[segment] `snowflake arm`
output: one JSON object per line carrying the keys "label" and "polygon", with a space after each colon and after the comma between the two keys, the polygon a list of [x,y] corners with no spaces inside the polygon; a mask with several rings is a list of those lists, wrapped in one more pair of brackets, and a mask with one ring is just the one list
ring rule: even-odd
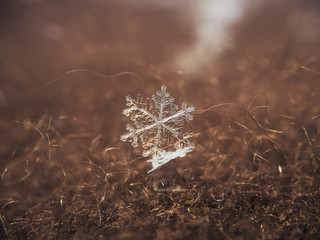
{"label": "snowflake arm", "polygon": [[176,158],[181,157],[185,157],[187,153],[191,152],[193,150],[193,146],[189,146],[189,147],[178,149],[175,151],[171,151],[165,152],[159,157],[153,156],[153,158],[146,161],[152,163],[152,169],[148,171],[148,173],[152,172],[163,165]]}

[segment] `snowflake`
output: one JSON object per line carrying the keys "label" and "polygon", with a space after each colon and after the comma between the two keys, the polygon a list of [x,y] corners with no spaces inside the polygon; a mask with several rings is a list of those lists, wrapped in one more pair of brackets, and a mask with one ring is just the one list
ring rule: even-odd
{"label": "snowflake", "polygon": [[178,157],[183,157],[194,149],[194,144],[188,140],[193,136],[192,131],[184,131],[184,119],[191,121],[194,117],[189,113],[194,112],[195,108],[193,107],[187,107],[186,103],[182,103],[180,111],[177,105],[173,103],[175,99],[166,91],[167,87],[163,84],[159,90],[144,102],[141,94],[138,94],[136,101],[129,96],[126,97],[126,104],[128,108],[124,109],[123,114],[129,117],[134,123],[135,127],[129,124],[125,128],[130,132],[120,137],[121,141],[127,141],[132,142],[132,147],[137,147],[139,139],[143,149],[142,155],[145,157],[150,156],[152,157],[147,161],[152,163],[153,168],[147,173],[154,171],[159,167]]}

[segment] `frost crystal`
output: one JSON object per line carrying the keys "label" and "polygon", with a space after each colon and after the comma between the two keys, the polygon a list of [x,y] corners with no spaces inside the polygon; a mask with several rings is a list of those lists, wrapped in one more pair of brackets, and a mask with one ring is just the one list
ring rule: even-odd
{"label": "frost crystal", "polygon": [[129,96],[126,97],[127,107],[123,112],[124,115],[129,117],[134,123],[135,127],[129,124],[125,128],[130,132],[120,137],[121,141],[127,141],[132,142],[132,147],[137,147],[139,139],[144,150],[141,154],[145,157],[149,156],[153,157],[147,161],[152,163],[153,168],[149,172],[156,170],[159,167],[178,157],[183,157],[194,149],[194,144],[189,141],[189,138],[193,136],[192,130],[184,132],[184,119],[191,120],[194,118],[190,113],[194,111],[195,107],[187,107],[186,103],[182,103],[182,106],[180,110],[176,104],[174,104],[174,98],[166,91],[167,87],[163,84],[159,90],[144,102],[142,95],[138,94],[136,101]]}

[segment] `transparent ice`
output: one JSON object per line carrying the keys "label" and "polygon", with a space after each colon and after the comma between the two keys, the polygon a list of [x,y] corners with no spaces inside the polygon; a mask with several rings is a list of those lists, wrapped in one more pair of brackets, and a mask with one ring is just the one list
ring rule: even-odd
{"label": "transparent ice", "polygon": [[152,163],[153,168],[147,173],[149,173],[155,170],[159,167],[178,157],[183,157],[194,149],[194,144],[189,140],[193,135],[192,131],[184,131],[184,121],[187,120],[191,121],[194,117],[189,113],[194,112],[195,108],[191,106],[187,107],[186,103],[182,103],[181,110],[174,102],[174,98],[170,96],[165,85],[161,85],[161,90],[157,90],[155,94],[153,94],[151,99],[147,98],[144,102],[142,95],[138,94],[136,99],[133,99],[129,96],[126,97],[126,104],[128,108],[124,109],[123,114],[133,120],[134,126],[128,124],[126,128],[129,132],[126,134],[121,136],[121,141],[130,141],[133,147],[137,147],[139,141],[144,149],[142,153],[144,157],[150,156],[152,158],[147,161]]}

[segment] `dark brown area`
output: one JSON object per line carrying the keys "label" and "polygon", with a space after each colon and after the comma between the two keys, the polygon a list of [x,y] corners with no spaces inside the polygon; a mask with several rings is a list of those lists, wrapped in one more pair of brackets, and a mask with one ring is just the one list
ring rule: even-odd
{"label": "dark brown area", "polygon": [[[213,58],[207,50],[207,63],[196,73],[181,72],[170,64],[174,58],[191,48],[197,40],[197,15],[191,3],[166,7],[147,1],[132,5],[125,1],[48,1],[44,0],[32,1],[15,0],[2,3],[0,11],[0,164],[0,238],[13,239],[320,239],[320,197],[319,193],[320,149],[320,5],[315,1],[261,1],[260,5],[249,8],[241,19],[232,25],[225,49]],[[137,92],[149,97],[164,82],[178,103],[183,100],[197,108],[191,123],[197,148],[185,157],[176,159],[151,174],[146,173],[151,167],[141,155],[141,150],[119,140],[129,120],[122,115],[126,95],[136,96]]]}

